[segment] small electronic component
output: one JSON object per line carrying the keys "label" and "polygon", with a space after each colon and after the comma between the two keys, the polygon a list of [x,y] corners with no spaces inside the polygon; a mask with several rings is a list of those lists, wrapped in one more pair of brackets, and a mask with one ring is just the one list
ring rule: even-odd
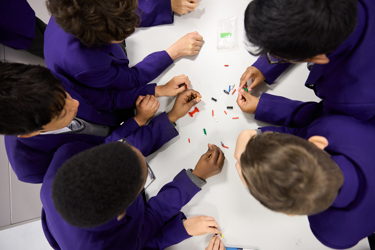
{"label": "small electronic component", "polygon": [[229,92],[225,90],[223,90],[224,92],[225,93],[229,95]]}
{"label": "small electronic component", "polygon": [[217,99],[213,98],[210,99],[214,101],[217,102]]}
{"label": "small electronic component", "polygon": [[227,106],[227,109],[233,109],[233,106]]}
{"label": "small electronic component", "polygon": [[189,112],[189,114],[192,118],[193,116],[193,114],[200,111],[199,110],[196,106],[194,110],[195,111]]}

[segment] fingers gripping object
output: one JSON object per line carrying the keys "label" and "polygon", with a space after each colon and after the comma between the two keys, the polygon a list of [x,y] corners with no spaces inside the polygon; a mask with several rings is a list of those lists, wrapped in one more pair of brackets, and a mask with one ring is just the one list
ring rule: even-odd
{"label": "fingers gripping object", "polygon": [[193,114],[200,111],[199,110],[196,106],[193,112],[189,112],[189,114],[192,118],[193,116]]}

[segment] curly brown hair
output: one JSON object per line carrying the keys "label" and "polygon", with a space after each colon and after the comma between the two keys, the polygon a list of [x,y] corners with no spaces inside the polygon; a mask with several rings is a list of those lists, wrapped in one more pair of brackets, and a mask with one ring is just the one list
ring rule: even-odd
{"label": "curly brown hair", "polygon": [[49,11],[55,19],[57,24],[66,32],[71,34],[80,40],[85,45],[89,47],[95,46],[103,44],[108,44],[114,41],[121,41],[132,34],[140,23],[140,18],[136,11],[138,7],[138,0],[47,0],[46,4]]}

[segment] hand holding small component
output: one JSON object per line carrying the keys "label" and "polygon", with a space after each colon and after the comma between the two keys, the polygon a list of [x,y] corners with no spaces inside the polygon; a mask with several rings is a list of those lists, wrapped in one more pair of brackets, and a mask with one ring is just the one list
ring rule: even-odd
{"label": "hand holding small component", "polygon": [[251,89],[255,88],[258,84],[262,82],[266,79],[262,73],[255,67],[253,66],[249,66],[251,67],[248,67],[241,77],[240,81],[240,85],[239,89],[246,88],[247,88],[247,82],[251,79],[249,78],[253,78],[253,81],[248,88]]}
{"label": "hand holding small component", "polygon": [[136,115],[133,119],[139,124],[137,125],[141,126],[145,125],[148,120],[154,116],[160,105],[159,101],[158,100],[155,96],[151,95],[148,95],[144,96],[139,96],[136,101]]}
{"label": "hand holding small component", "polygon": [[198,0],[171,0],[172,10],[174,12],[180,15],[182,15],[186,14],[195,10],[195,9],[199,4]]}
{"label": "hand holding small component", "polygon": [[194,90],[188,90],[178,94],[173,107],[171,111],[168,113],[168,117],[171,122],[175,122],[180,118],[186,115],[191,108],[201,101],[201,97],[200,93]]}
{"label": "hand holding small component", "polygon": [[206,250],[224,250],[226,249],[223,243],[218,235],[214,235],[211,239],[208,246],[207,246]]}
{"label": "hand holding small component", "polygon": [[215,219],[213,217],[203,216],[196,216],[185,220],[183,224],[187,232],[190,236],[200,236],[204,235],[208,233],[218,234],[222,234],[220,230],[218,230],[219,226]]}
{"label": "hand holding small component", "polygon": [[174,61],[176,59],[179,57],[198,54],[203,44],[203,37],[196,31],[187,34],[181,38],[166,50],[166,51]]}
{"label": "hand holding small component", "polygon": [[192,173],[198,177],[204,180],[215,175],[219,174],[222,170],[224,163],[225,158],[224,154],[220,148],[215,145],[211,144],[208,144],[208,151],[204,154],[201,157]]}
{"label": "hand holding small component", "polygon": [[183,75],[176,76],[171,79],[167,84],[160,86],[156,86],[155,89],[155,95],[156,97],[167,96],[175,96],[180,93],[188,89],[190,89],[190,82],[188,77],[182,74]]}
{"label": "hand holding small component", "polygon": [[243,89],[241,89],[238,94],[237,103],[241,110],[246,113],[254,114],[256,111],[257,106],[259,102],[259,98],[256,97],[247,92]]}

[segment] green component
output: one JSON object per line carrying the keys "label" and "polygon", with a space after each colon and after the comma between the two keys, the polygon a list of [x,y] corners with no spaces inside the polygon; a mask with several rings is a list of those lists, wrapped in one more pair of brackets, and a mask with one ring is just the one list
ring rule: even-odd
{"label": "green component", "polygon": [[206,131],[207,130],[203,129],[204,134],[207,135]]}
{"label": "green component", "polygon": [[221,38],[230,38],[232,35],[232,33],[221,33],[220,36],[221,34]]}
{"label": "green component", "polygon": [[243,89],[247,92],[248,92],[248,89],[246,88]]}

